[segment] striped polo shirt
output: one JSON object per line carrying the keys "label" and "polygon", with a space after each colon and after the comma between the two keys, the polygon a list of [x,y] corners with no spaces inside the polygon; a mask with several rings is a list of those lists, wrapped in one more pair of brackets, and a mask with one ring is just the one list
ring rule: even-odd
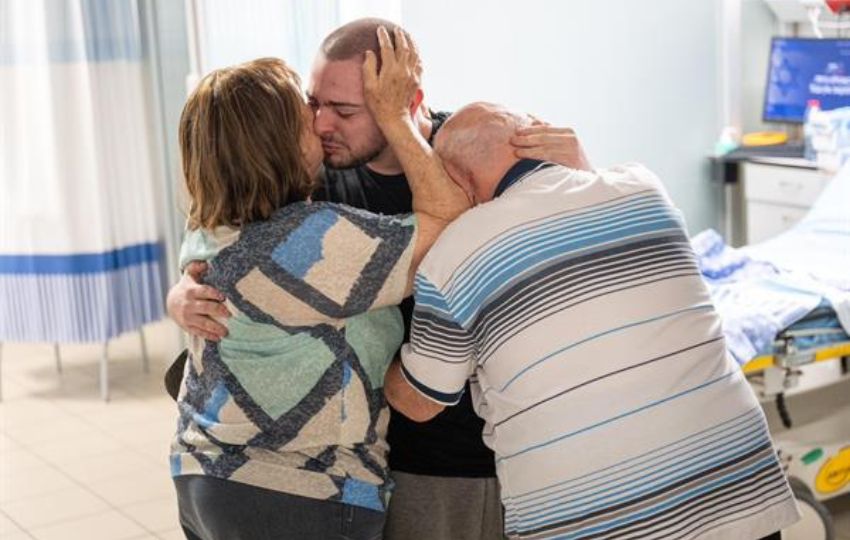
{"label": "striped polo shirt", "polygon": [[522,161],[505,176],[502,195],[467,212],[444,232],[421,266],[416,281],[416,306],[410,343],[403,350],[403,372],[409,382],[432,400],[448,405],[457,402],[469,378],[477,413],[485,419],[484,441],[495,451],[508,535],[513,538],[759,538],[787,526],[798,518],[796,506],[775,454],[759,404],[724,342],[720,321],[702,280],[679,213],[672,205],[658,179],[644,167],[632,164],[589,173],[546,164],[529,171]]}

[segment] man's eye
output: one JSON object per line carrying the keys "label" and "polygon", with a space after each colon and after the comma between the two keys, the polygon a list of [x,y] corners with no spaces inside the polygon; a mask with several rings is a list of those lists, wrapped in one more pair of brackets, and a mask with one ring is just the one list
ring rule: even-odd
{"label": "man's eye", "polygon": [[337,115],[341,117],[342,118],[349,118],[355,115],[357,112],[356,110],[346,109],[337,109],[336,111]]}

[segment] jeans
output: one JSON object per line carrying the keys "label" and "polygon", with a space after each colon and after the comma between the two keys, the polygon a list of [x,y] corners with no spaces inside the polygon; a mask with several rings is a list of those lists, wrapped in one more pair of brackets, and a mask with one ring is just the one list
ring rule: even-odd
{"label": "jeans", "polygon": [[175,477],[180,521],[188,540],[283,540],[287,539],[310,540],[381,540],[385,518],[384,513],[352,505],[297,496],[212,477],[189,475]]}

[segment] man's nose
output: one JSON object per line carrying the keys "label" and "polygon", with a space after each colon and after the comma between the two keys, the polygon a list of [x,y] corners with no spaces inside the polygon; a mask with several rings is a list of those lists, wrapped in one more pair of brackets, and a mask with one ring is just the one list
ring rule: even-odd
{"label": "man's nose", "polygon": [[332,133],[334,129],[332,115],[326,110],[320,107],[315,111],[313,125],[314,132],[320,136]]}

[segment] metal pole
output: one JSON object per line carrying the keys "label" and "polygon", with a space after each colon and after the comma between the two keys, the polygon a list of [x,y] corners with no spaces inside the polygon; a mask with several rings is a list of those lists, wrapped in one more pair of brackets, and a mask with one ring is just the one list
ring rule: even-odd
{"label": "metal pole", "polygon": [[105,402],[109,402],[109,392],[108,369],[108,341],[103,344],[102,354],[100,361],[100,385],[102,398]]}
{"label": "metal pole", "polygon": [[143,327],[139,329],[139,333],[140,337],[142,354],[143,370],[146,374],[150,372],[149,361],[148,353],[146,344],[146,340]]}
{"label": "metal pole", "polygon": [[54,343],[54,355],[57,373],[62,374],[61,354],[60,350],[59,343]]}

